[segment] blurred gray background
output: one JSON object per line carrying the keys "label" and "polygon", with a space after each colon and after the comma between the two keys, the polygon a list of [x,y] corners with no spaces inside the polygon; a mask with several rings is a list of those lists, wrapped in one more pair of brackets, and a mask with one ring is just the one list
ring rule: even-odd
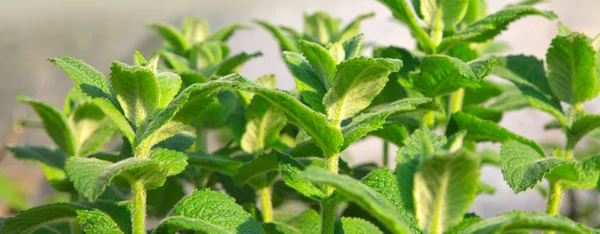
{"label": "blurred gray background", "polygon": [[[406,27],[394,22],[389,11],[375,0],[224,0],[214,1],[172,0],[168,1],[128,0],[105,0],[101,1],[81,0],[25,0],[15,1],[3,0],[0,4],[0,139],[5,139],[10,133],[15,120],[36,117],[29,107],[15,102],[14,97],[18,94],[25,94],[60,107],[63,99],[74,83],[61,71],[45,59],[56,56],[71,56],[85,61],[107,75],[111,61],[120,60],[130,64],[134,50],[139,50],[148,56],[162,43],[155,32],[145,27],[146,23],[165,22],[178,25],[185,16],[195,16],[208,19],[213,29],[233,23],[244,23],[253,25],[254,30],[237,32],[229,43],[233,53],[261,51],[265,55],[246,64],[241,74],[252,79],[264,74],[273,73],[277,75],[279,88],[288,89],[294,86],[293,81],[281,59],[277,43],[269,33],[251,23],[254,18],[302,29],[303,12],[326,11],[346,23],[358,14],[375,11],[376,17],[361,24],[366,40],[381,45],[394,45],[414,49],[414,43]],[[480,195],[472,209],[477,214],[487,217],[514,209],[543,211],[545,201],[534,189],[516,195],[507,187],[498,168],[485,168],[482,173],[483,180],[499,189],[495,195]],[[509,53],[528,54],[543,58],[552,38],[556,35],[556,22],[550,22],[540,17],[528,17],[513,24],[497,39],[509,43],[512,47]],[[574,30],[594,37],[600,30],[600,0],[554,0],[537,6],[555,11],[563,22]],[[541,141],[560,141],[561,134],[557,132],[543,132],[543,125],[551,119],[547,114],[531,110],[525,110],[505,115],[501,125],[526,137]],[[13,181],[22,184],[34,203],[39,203],[49,187],[43,183],[41,169],[35,165],[20,163],[7,154],[0,166],[1,173],[9,176]],[[366,139],[349,148],[345,158],[352,163],[376,161],[381,158],[381,142],[377,139]],[[51,143],[41,130],[28,129],[17,144],[50,145]],[[494,12],[515,0],[489,0],[489,12]],[[592,113],[598,113],[597,100],[584,105]],[[485,146],[498,149],[498,145],[489,144]]]}

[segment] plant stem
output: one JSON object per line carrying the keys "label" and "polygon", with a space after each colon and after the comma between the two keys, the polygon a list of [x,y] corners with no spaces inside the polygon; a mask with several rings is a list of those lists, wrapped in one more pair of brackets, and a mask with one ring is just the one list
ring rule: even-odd
{"label": "plant stem", "polygon": [[322,210],[321,208],[322,214],[321,213],[322,220],[322,234],[333,234],[335,230],[336,216],[336,204],[330,199],[326,200],[322,202]]}
{"label": "plant stem", "polygon": [[389,144],[388,142],[384,140],[383,143],[383,162],[382,162],[384,169],[390,168],[389,167]]}
{"label": "plant stem", "polygon": [[144,185],[142,181],[138,181],[132,184],[132,216],[133,234],[145,234],[145,227],[146,205],[146,192],[144,188]]}
{"label": "plant stem", "polygon": [[258,190],[259,194],[260,194],[262,206],[263,222],[269,222],[273,221],[273,208],[271,198],[271,188],[270,186],[266,186]]}
{"label": "plant stem", "polygon": [[560,204],[562,199],[562,195],[563,191],[561,185],[557,182],[551,182],[550,185],[550,191],[547,204],[547,214],[554,215],[558,215],[560,208]]}
{"label": "plant stem", "polygon": [[[74,220],[69,223],[70,225],[71,234],[79,234],[81,233],[81,229],[78,220]],[[79,196],[77,192],[71,192],[70,195],[70,200],[71,202],[75,202],[79,201]]]}
{"label": "plant stem", "polygon": [[448,106],[448,114],[451,115],[461,110],[462,108],[463,101],[464,95],[464,88],[461,88],[459,89],[450,95]]}
{"label": "plant stem", "polygon": [[436,47],[440,44],[443,37],[443,32],[444,28],[442,16],[442,11],[438,11],[438,12],[435,16],[435,22],[433,26],[432,27],[431,35],[430,37],[433,44]]}
{"label": "plant stem", "polygon": [[[335,174],[338,174],[338,168],[339,154],[334,154],[334,155],[327,157],[326,164],[327,170]],[[330,196],[333,192],[334,191],[334,187],[329,185],[330,186],[327,186],[326,194]]]}

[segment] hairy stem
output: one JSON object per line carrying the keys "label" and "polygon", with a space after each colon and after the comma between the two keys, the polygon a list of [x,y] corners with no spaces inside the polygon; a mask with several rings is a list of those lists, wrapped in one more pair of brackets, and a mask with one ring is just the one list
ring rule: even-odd
{"label": "hairy stem", "polygon": [[[82,233],[81,230],[78,220],[74,220],[70,222],[69,222],[71,233],[72,234],[80,234]],[[79,199],[79,194],[76,192],[71,192],[70,195],[70,201],[73,202],[77,202],[81,199]]]}
{"label": "hairy stem", "polygon": [[321,205],[322,228],[322,234],[333,234],[335,230],[336,216],[336,203],[332,202],[331,197],[327,200],[323,201]]}
{"label": "hairy stem", "polygon": [[464,95],[464,88],[461,88],[459,89],[450,95],[448,106],[448,114],[451,115],[461,110],[462,108],[463,101]]}
{"label": "hairy stem", "polygon": [[[326,166],[327,170],[335,174],[338,174],[338,168],[339,154],[334,154],[334,155],[327,157],[326,164]],[[327,189],[326,193],[329,195],[331,195],[333,193],[334,189],[334,187],[329,185],[328,187],[327,185]]]}
{"label": "hairy stem", "polygon": [[383,159],[382,157],[383,162],[382,163],[384,168],[389,168],[389,144],[388,142],[384,140],[383,143]]}
{"label": "hairy stem", "polygon": [[146,206],[146,192],[142,181],[138,181],[132,184],[132,216],[133,234],[145,234],[145,228]]}
{"label": "hairy stem", "polygon": [[273,208],[271,198],[271,194],[272,190],[270,186],[266,186],[258,190],[261,199],[262,207],[263,221],[265,222],[269,222],[273,221]]}

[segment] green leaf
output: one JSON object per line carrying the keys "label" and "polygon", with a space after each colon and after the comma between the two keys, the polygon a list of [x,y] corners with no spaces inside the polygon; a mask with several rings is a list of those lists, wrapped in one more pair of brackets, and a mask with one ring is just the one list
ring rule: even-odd
{"label": "green leaf", "polygon": [[174,233],[180,229],[184,229],[204,232],[209,233],[265,233],[258,222],[252,219],[251,215],[244,211],[242,207],[236,204],[234,199],[222,193],[206,190],[201,191],[196,191],[191,195],[183,199],[175,205],[168,218],[164,220],[153,233]]}
{"label": "green leaf", "polygon": [[83,156],[94,152],[110,139],[116,131],[116,129],[110,121],[106,119],[104,114],[98,106],[90,102],[85,102],[74,107],[70,116],[69,117],[69,123],[72,127],[78,150],[78,156]]}
{"label": "green leaf", "polygon": [[7,148],[13,153],[15,157],[21,160],[38,163],[42,168],[47,179],[53,187],[59,191],[67,191],[72,190],[72,186],[68,179],[64,170],[64,166],[68,156],[60,150],[34,146],[26,146],[18,147],[8,146]]}
{"label": "green leaf", "polygon": [[212,155],[202,152],[196,152],[188,155],[189,157],[188,161],[189,165],[194,166],[213,171],[217,171],[227,175],[232,176],[239,170],[237,169],[244,165],[242,161],[236,160],[235,158],[231,158],[224,156],[216,155]]}
{"label": "green leaf", "polygon": [[465,94],[463,102],[463,105],[466,106],[485,103],[487,101],[502,94],[503,90],[495,83],[490,81],[485,80],[480,83],[480,88],[465,88]]}
{"label": "green leaf", "polygon": [[359,54],[364,36],[363,34],[358,34],[358,35],[351,37],[346,40],[337,42],[333,44],[328,44],[328,50],[331,55],[335,58],[335,62],[338,63],[342,62],[344,60],[348,60],[357,57]]}
{"label": "green leaf", "polygon": [[[414,213],[412,194],[412,187],[408,190],[403,190],[400,180],[413,180],[413,175],[409,178],[402,178],[393,174],[387,170],[376,168],[363,178],[361,182],[385,198],[390,205],[391,203],[390,211],[400,215],[403,221],[410,226],[413,231],[419,230],[413,213]],[[410,195],[410,201],[407,199]],[[397,169],[404,169],[401,167]]]}
{"label": "green leaf", "polygon": [[285,126],[287,121],[285,113],[275,106],[273,106],[266,100],[259,96],[253,98],[246,110],[246,130],[241,140],[241,146],[243,150],[249,153],[260,153],[274,144],[279,138],[280,132]]}
{"label": "green leaf", "polygon": [[561,122],[566,123],[562,108],[560,102],[552,92],[545,73],[543,62],[532,56],[515,55],[517,56],[507,56],[501,59],[499,65],[494,69],[493,73],[502,78],[506,79],[514,84],[526,98],[532,106],[548,113],[558,118]]}
{"label": "green leaf", "polygon": [[406,0],[377,0],[388,7],[390,9],[394,17],[395,18],[407,24],[411,30],[421,48],[428,53],[432,54],[436,52],[436,48],[428,34],[422,29],[410,7],[408,5]]}
{"label": "green leaf", "polygon": [[328,185],[335,187],[337,192],[356,203],[380,221],[393,233],[412,233],[412,232],[400,216],[400,215],[392,211],[393,205],[387,202],[385,198],[365,185],[358,182],[350,177],[343,175],[336,175],[322,168],[316,167],[308,167],[300,176],[313,182]]}
{"label": "green leaf", "polygon": [[504,213],[490,219],[486,219],[469,226],[460,233],[465,234],[502,233],[517,232],[525,230],[533,230],[556,231],[567,233],[579,234],[592,233],[596,233],[596,231],[575,222],[565,217],[559,216],[554,216],[542,213],[532,212],[520,212],[514,211],[512,212]]}
{"label": "green leaf", "polygon": [[484,0],[469,0],[468,7],[467,11],[463,20],[463,22],[470,24],[485,17],[487,13],[487,2]]}
{"label": "green leaf", "polygon": [[398,124],[391,124],[389,125],[383,126],[383,128],[378,130],[373,131],[368,134],[375,136],[376,136],[388,142],[396,145],[396,146],[400,147],[404,146],[404,141],[408,136],[408,132],[406,128],[402,125]]}
{"label": "green leaf", "polygon": [[186,58],[182,56],[171,52],[165,49],[162,49],[157,52],[163,59],[166,66],[183,76],[182,72],[190,72],[191,67],[190,69],[191,64],[189,64],[187,58]]}
{"label": "green leaf", "polygon": [[240,81],[236,89],[252,92],[263,97],[273,105],[284,111],[287,116],[289,121],[295,123],[306,131],[313,139],[318,146],[330,155],[337,153],[343,142],[343,137],[341,133],[338,129],[327,122],[325,116],[314,111],[300,102],[295,98],[287,93],[262,87],[241,77],[237,76]]}
{"label": "green leaf", "polygon": [[[159,111],[154,117],[146,126],[142,133],[137,135],[136,142],[140,142],[139,145],[148,144],[153,145],[174,135],[179,132],[196,119],[203,109],[212,101],[214,96],[217,95],[222,88],[235,86],[242,78],[237,75],[231,75],[210,82],[199,84],[195,84],[190,86],[184,90],[164,109]],[[149,141],[150,143],[144,142]]]}
{"label": "green leaf", "polygon": [[91,101],[91,98],[90,98],[84,93],[79,89],[77,87],[73,87],[69,92],[65,98],[63,106],[63,112],[65,116],[69,116],[74,108],[77,106],[87,102]]}
{"label": "green leaf", "polygon": [[275,222],[263,223],[263,226],[266,232],[266,233],[279,234],[317,234],[321,233],[321,218],[315,210],[311,209],[308,209],[298,214],[294,214],[287,217],[283,215],[279,214],[275,217]]}
{"label": "green leaf", "polygon": [[[182,27],[182,32],[185,39],[184,41],[194,44],[201,42],[205,40],[209,37],[210,31],[210,26],[206,20],[194,17],[188,17],[183,20]],[[177,37],[176,40],[180,40]]]}
{"label": "green leaf", "polygon": [[452,36],[444,38],[438,47],[438,51],[442,52],[459,43],[478,42],[483,42],[492,39],[506,29],[509,24],[525,16],[532,15],[539,15],[551,20],[558,18],[553,12],[547,11],[541,11],[531,7],[511,7],[500,11],[490,15],[469,25],[465,28],[458,31]]}
{"label": "green leaf", "polygon": [[250,27],[245,25],[239,24],[234,24],[223,27],[213,33],[208,39],[209,40],[219,41],[224,42],[228,40],[233,34],[235,31],[240,30],[247,30],[252,28]]}
{"label": "green leaf", "polygon": [[103,203],[93,203],[82,202],[80,203],[59,203],[40,206],[19,212],[15,217],[9,218],[4,221],[4,225],[0,229],[0,233],[13,234],[22,234],[31,233],[53,223],[77,218],[83,229],[87,233],[131,233],[130,208],[126,204]]}
{"label": "green leaf", "polygon": [[311,15],[304,15],[305,29],[305,33],[312,41],[317,42],[323,45],[331,42],[336,40],[337,35],[339,28],[339,20],[333,18],[328,14],[324,12],[316,12]]}
{"label": "green leaf", "polygon": [[152,152],[149,157],[154,162],[158,165],[159,171],[146,178],[142,177],[142,179],[145,179],[146,189],[152,189],[157,188],[161,186],[165,183],[167,177],[179,174],[185,169],[188,164],[187,162],[188,156],[184,153],[172,150],[160,148],[155,148]]}
{"label": "green leaf", "polygon": [[360,233],[367,234],[384,234],[378,227],[371,223],[365,220],[358,218],[342,217],[336,226],[335,234],[349,234],[351,233],[356,234]]}
{"label": "green leaf", "polygon": [[195,142],[196,138],[196,136],[188,132],[184,132],[176,134],[174,136],[162,141],[153,147],[159,148],[163,148],[182,152],[186,152]]}
{"label": "green leaf", "polygon": [[279,44],[280,49],[282,52],[287,51],[298,53],[300,53],[300,49],[298,43],[297,45],[297,41],[285,35],[284,34],[282,30],[278,27],[268,23],[269,22],[263,21],[257,21],[255,22],[264,28],[272,34],[277,40]]}
{"label": "green leaf", "polygon": [[[370,13],[362,14],[358,16],[343,29],[341,31],[337,40],[340,41],[355,40],[351,38],[356,38],[357,35],[361,37],[360,41],[362,42],[362,35],[358,35],[360,34],[360,25],[364,20],[372,18],[376,15],[372,12]],[[348,54],[348,50],[346,50],[346,54],[347,56]],[[346,59],[349,59],[348,55]]]}
{"label": "green leaf", "polygon": [[428,55],[423,60],[420,73],[411,75],[409,80],[404,80],[403,85],[413,88],[429,97],[435,97],[450,93],[464,87],[479,87],[479,83],[489,72],[496,62],[496,58],[493,58],[466,63],[456,58],[442,55]]}
{"label": "green leaf", "polygon": [[533,188],[538,183],[539,183],[546,174],[559,167],[569,163],[565,160],[560,158],[551,157],[547,157],[530,146],[514,140],[510,140],[502,144],[503,145],[500,152],[502,172],[504,176],[504,179],[516,194],[529,188]]}
{"label": "green leaf", "polygon": [[257,52],[249,54],[244,52],[232,56],[224,59],[212,69],[216,70],[213,73],[218,76],[229,75],[229,74],[239,72],[243,64],[254,58],[262,56],[262,52]]}
{"label": "green leaf", "polygon": [[322,113],[326,112],[323,103],[323,96],[325,95],[326,91],[325,85],[317,75],[308,61],[300,54],[292,52],[283,52],[283,55],[288,67],[292,73],[297,88],[305,102],[315,110]]}
{"label": "green leaf", "polygon": [[[177,51],[181,53],[185,52],[190,46],[186,40],[184,36],[179,30],[170,25],[166,24],[158,23],[160,24],[152,24],[148,26],[155,30]],[[188,29],[186,34],[189,34],[190,32]]]}
{"label": "green leaf", "polygon": [[479,158],[475,155],[466,151],[461,151],[452,155],[437,155],[425,160],[415,174],[414,181],[414,189],[415,211],[419,226],[423,230],[428,233],[442,233],[455,225],[461,222],[463,215],[469,208],[474,200],[478,190],[479,174]]}
{"label": "green leaf", "polygon": [[485,183],[481,181],[479,181],[477,190],[477,194],[493,194],[496,192],[496,188],[493,186],[489,184]]}
{"label": "green leaf", "polygon": [[428,26],[433,27],[437,26],[439,24],[444,31],[452,31],[455,27],[465,16],[467,12],[469,0],[413,0],[413,3],[419,3],[415,7],[420,15]]}
{"label": "green leaf", "polygon": [[570,145],[574,148],[577,143],[584,136],[599,127],[600,127],[600,115],[591,114],[589,115],[585,115],[575,120],[568,131],[567,138]]}
{"label": "green leaf", "polygon": [[539,154],[544,155],[544,150],[535,142],[513,133],[491,121],[480,119],[472,115],[461,112],[457,112],[452,115],[452,117],[446,131],[446,136],[452,135],[460,130],[467,129],[467,136],[464,138],[468,140],[478,141],[507,142],[505,141],[513,140],[528,145],[537,151]]}
{"label": "green leaf", "polygon": [[229,48],[224,43],[213,41],[209,41],[193,45],[187,53],[187,57],[189,58],[190,67],[194,69],[199,71],[204,77],[209,77],[215,73],[218,68],[218,64],[224,60],[228,56],[229,52]]}
{"label": "green leaf", "polygon": [[391,73],[399,70],[402,64],[400,60],[386,59],[355,58],[350,60],[345,61],[338,65],[336,74],[333,81],[331,88],[323,98],[323,104],[326,106],[328,119],[337,125],[343,120],[347,118],[352,117],[370,105],[371,101],[381,92],[388,80],[387,76]]}
{"label": "green leaf", "polygon": [[75,136],[64,115],[57,109],[45,103],[23,96],[17,96],[17,100],[20,102],[29,104],[34,110],[42,121],[42,123],[46,132],[55,143],[66,153],[71,156],[77,156],[77,146]]}
{"label": "green leaf", "polygon": [[389,104],[382,108],[376,111],[361,114],[353,118],[351,123],[342,128],[342,132],[344,136],[344,145],[342,146],[342,150],[346,148],[350,145],[370,132],[383,128],[384,125],[388,116],[399,113],[409,112],[417,109],[423,105],[431,102],[431,98],[405,98]]}
{"label": "green leaf", "polygon": [[71,157],[66,164],[66,170],[70,180],[74,182],[75,189],[86,199],[92,201],[96,200],[105,190],[117,176],[121,176],[131,183],[138,180],[149,177],[160,169],[157,163],[150,159],[130,158],[114,163],[102,160],[91,158]]}
{"label": "green leaf", "polygon": [[585,35],[580,33],[574,33],[566,37],[564,36],[558,36],[552,40],[551,46],[548,50],[546,57],[548,72],[548,81],[553,93],[562,101],[572,104],[582,103],[596,97],[600,91],[600,83],[595,70],[596,60],[596,52]]}
{"label": "green leaf", "polygon": [[[593,156],[587,158],[580,162],[576,164],[574,168],[565,168],[567,169],[571,169],[566,172],[577,175],[577,178],[561,178],[562,180],[560,182],[564,188],[585,189],[589,189],[593,188],[597,186],[598,179],[600,175],[600,156]],[[571,171],[572,169],[576,169],[575,174]]]}
{"label": "green leaf", "polygon": [[148,68],[140,67],[131,67],[119,62],[113,62],[111,69],[111,77],[110,75],[111,84],[115,91],[118,100],[125,114],[125,117],[136,126],[139,128],[146,117],[153,114],[156,110],[160,102],[160,98],[159,83],[153,71]]}
{"label": "green leaf", "polygon": [[176,177],[169,177],[163,186],[153,190],[147,191],[147,203],[148,205],[147,212],[149,216],[162,218],[167,215],[175,204],[185,196],[185,192],[182,184],[178,181]]}
{"label": "green leaf", "polygon": [[160,95],[159,103],[157,107],[158,109],[162,109],[166,107],[173,99],[177,95],[180,90],[182,79],[179,75],[169,72],[159,72],[155,74],[158,82],[158,86]]}
{"label": "green leaf", "polygon": [[332,86],[336,72],[336,61],[326,48],[316,43],[303,40],[300,40],[299,43],[303,56],[307,59],[314,71],[317,76],[325,86],[328,90]]}

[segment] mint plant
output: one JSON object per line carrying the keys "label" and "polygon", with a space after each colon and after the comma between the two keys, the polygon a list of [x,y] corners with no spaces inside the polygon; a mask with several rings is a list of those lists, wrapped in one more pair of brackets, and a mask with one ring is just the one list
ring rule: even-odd
{"label": "mint plant", "polygon": [[[136,51],[132,65],[114,61],[108,78],[81,60],[68,57],[51,58],[75,83],[75,89],[68,94],[62,111],[40,101],[20,95],[16,100],[30,105],[40,118],[43,127],[57,147],[8,145],[16,158],[40,164],[53,189],[70,194],[70,202],[47,204],[21,211],[13,217],[0,220],[0,233],[362,233],[505,233],[536,231],[571,233],[595,233],[599,231],[559,215],[564,191],[597,188],[600,170],[598,156],[575,149],[586,135],[595,135],[600,124],[598,115],[588,114],[582,104],[596,97],[600,91],[597,74],[600,69],[600,37],[590,38],[559,23],[559,35],[552,41],[544,61],[525,55],[497,55],[507,47],[493,41],[510,23],[526,16],[538,15],[554,21],[556,14],[532,7],[540,1],[522,1],[489,15],[484,0],[437,1],[412,1],[412,9],[404,0],[379,0],[393,12],[395,18],[408,26],[417,43],[415,51],[393,46],[376,46],[371,57],[362,55],[363,39],[359,25],[374,14],[361,15],[342,29],[339,21],[322,12],[306,15],[304,32],[258,20],[277,40],[297,88],[290,90],[278,90],[276,77],[268,74],[251,81],[237,73],[242,65],[261,53],[230,55],[226,41],[237,30],[249,27],[235,24],[211,33],[207,21],[195,18],[185,18],[181,30],[166,24],[150,24],[166,41],[150,60]],[[510,189],[517,193],[533,188],[547,192],[546,213],[515,211],[484,219],[469,210],[478,194],[494,194],[495,188],[479,180],[482,165],[499,166]],[[555,117],[546,129],[561,129],[565,135],[565,145],[551,150],[498,125],[505,112],[534,107]],[[350,166],[341,156],[348,147],[368,135],[384,139],[383,165],[367,164]],[[207,148],[207,130],[220,133],[217,150]],[[500,152],[479,149],[479,142],[494,142],[502,145]],[[399,146],[394,167],[389,165],[389,143]],[[509,82],[488,79],[491,74]],[[301,208],[292,210],[284,207],[291,204]],[[195,190],[189,194],[184,190],[184,185]]]}

